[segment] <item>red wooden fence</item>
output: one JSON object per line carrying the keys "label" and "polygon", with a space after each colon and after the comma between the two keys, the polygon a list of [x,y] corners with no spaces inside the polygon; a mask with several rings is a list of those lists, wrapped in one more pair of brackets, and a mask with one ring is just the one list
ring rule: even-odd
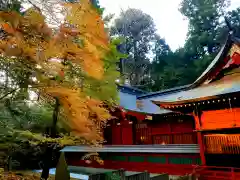
{"label": "red wooden fence", "polygon": [[155,135],[152,136],[152,140],[153,144],[197,144],[197,137],[195,132],[178,132],[176,133],[161,134]]}
{"label": "red wooden fence", "polygon": [[211,135],[206,135],[204,136],[205,144],[205,148],[207,153],[214,154],[240,154],[240,134],[209,134]]}
{"label": "red wooden fence", "polygon": [[193,174],[200,180],[239,180],[240,178],[240,168],[226,167],[207,166],[206,166],[198,166],[194,168],[194,170]]}
{"label": "red wooden fence", "polygon": [[[142,144],[198,144],[197,142],[197,138],[196,133],[191,130],[180,132],[180,130],[175,132],[163,131],[160,127],[158,132],[156,129],[159,127],[150,127],[143,123],[141,124],[136,124],[135,132],[133,132],[133,126],[135,126],[127,121],[124,121],[123,123],[113,126],[112,127],[112,144],[117,145],[121,145]],[[135,139],[133,139],[133,136],[135,136]]]}
{"label": "red wooden fence", "polygon": [[141,144],[197,144],[197,137],[195,132],[192,131],[194,130],[183,131],[182,133],[178,128],[179,131],[172,132],[156,131],[156,128],[154,127],[148,127],[147,124],[137,124],[136,127],[136,144],[140,144],[138,143],[141,142]]}

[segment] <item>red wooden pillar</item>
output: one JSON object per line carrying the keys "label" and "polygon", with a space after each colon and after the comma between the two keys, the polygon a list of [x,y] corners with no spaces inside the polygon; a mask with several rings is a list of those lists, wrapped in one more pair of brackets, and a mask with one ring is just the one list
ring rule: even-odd
{"label": "red wooden pillar", "polygon": [[121,118],[120,116],[121,120],[120,122],[121,130],[121,144],[124,145],[133,145],[133,136],[132,127],[132,123],[127,119],[125,110],[122,108],[120,108],[121,114]]}
{"label": "red wooden pillar", "polygon": [[112,144],[115,145],[121,145],[122,143],[122,130],[120,125],[113,125],[112,128]]}
{"label": "red wooden pillar", "polygon": [[200,156],[202,164],[203,165],[205,166],[206,164],[205,152],[204,148],[204,144],[202,134],[200,131],[201,129],[200,123],[200,119],[198,115],[194,114],[195,123],[196,125],[197,135],[198,143],[200,147]]}
{"label": "red wooden pillar", "polygon": [[123,120],[122,125],[121,123],[122,129],[121,128],[122,132],[122,144],[125,145],[133,145],[133,135],[132,128],[132,124],[130,124],[128,120]]}

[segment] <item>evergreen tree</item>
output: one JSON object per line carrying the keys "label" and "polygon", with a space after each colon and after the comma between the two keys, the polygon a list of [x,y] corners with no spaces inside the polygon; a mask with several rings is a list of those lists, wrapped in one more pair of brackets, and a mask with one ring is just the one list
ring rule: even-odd
{"label": "evergreen tree", "polygon": [[148,53],[150,52],[151,47],[150,43],[154,40],[155,34],[155,25],[152,19],[149,15],[144,13],[140,10],[136,9],[128,9],[125,11],[121,12],[120,17],[116,19],[114,24],[112,28],[112,36],[120,37],[125,39],[124,43],[117,47],[124,54],[128,55],[128,58],[122,60],[123,70],[126,77],[130,82],[130,85],[140,87],[138,86],[146,83],[146,79],[149,80],[149,68],[150,62],[148,57]]}
{"label": "evergreen tree", "polygon": [[223,17],[225,10],[229,3],[229,1],[223,0],[215,0],[211,1],[207,0],[183,0],[181,4],[180,12],[189,20],[189,28],[187,41],[185,47],[189,52],[193,54],[191,58],[196,59],[203,57],[206,54],[210,54],[218,52],[220,46],[224,40],[223,40],[221,36],[220,30],[222,26],[221,22],[221,18]]}
{"label": "evergreen tree", "polygon": [[10,11],[14,10],[15,11],[20,12],[21,6],[21,1],[17,0],[0,0],[0,11]]}
{"label": "evergreen tree", "polygon": [[226,16],[229,21],[232,28],[233,28],[234,34],[235,35],[239,37],[240,37],[240,7],[235,10],[233,10],[227,13],[227,16]]}

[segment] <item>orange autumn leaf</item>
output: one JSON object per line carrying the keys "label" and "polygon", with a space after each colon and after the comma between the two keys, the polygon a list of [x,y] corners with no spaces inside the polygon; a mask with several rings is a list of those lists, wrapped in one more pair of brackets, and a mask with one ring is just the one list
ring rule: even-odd
{"label": "orange autumn leaf", "polygon": [[2,29],[6,32],[10,34],[14,34],[15,30],[14,32],[14,28],[13,28],[7,23],[3,23],[0,25]]}
{"label": "orange autumn leaf", "polygon": [[62,106],[66,116],[70,119],[69,123],[71,127],[74,127],[74,132],[79,135],[84,135],[82,136],[87,137],[90,139],[96,139],[101,140],[101,136],[100,132],[102,127],[107,120],[111,118],[107,110],[101,107],[103,105],[100,101],[92,99],[87,98],[78,94],[80,94],[78,89],[72,89],[61,87],[51,87],[53,88],[48,88],[44,89],[44,92],[49,95],[54,97],[58,97],[59,100],[61,105]]}
{"label": "orange autumn leaf", "polygon": [[[80,68],[82,74],[90,76],[101,81],[104,73],[104,64],[102,60],[109,48],[109,39],[104,27],[104,22],[91,4],[89,0],[81,0],[81,3],[64,3],[67,13],[62,25],[57,29],[52,30],[45,21],[45,17],[38,10],[29,9],[22,17],[14,12],[7,12],[9,13],[0,12],[0,18],[4,24],[3,29],[7,34],[6,38],[2,39],[0,43],[0,53],[4,56],[10,57],[14,56],[20,59],[24,65],[30,66],[36,74],[37,81],[35,83],[43,98],[50,101],[54,98],[58,98],[60,102],[63,113],[67,120],[67,123],[75,134],[82,136],[88,139],[101,141],[102,137],[101,130],[104,126],[106,121],[110,118],[110,114],[103,106],[102,102],[98,100],[86,97],[79,86],[83,84],[80,78],[76,81],[68,77],[68,66],[61,63],[65,61]],[[57,80],[59,75],[62,80]],[[13,16],[17,19],[12,19]]]}

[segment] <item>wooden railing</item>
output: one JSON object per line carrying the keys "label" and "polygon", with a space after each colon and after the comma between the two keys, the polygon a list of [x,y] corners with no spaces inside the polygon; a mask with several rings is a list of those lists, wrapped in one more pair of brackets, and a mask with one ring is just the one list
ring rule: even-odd
{"label": "wooden railing", "polygon": [[226,167],[207,166],[197,166],[193,168],[195,169],[194,170],[193,175],[200,180],[239,180],[240,178],[240,168]]}
{"label": "wooden railing", "polygon": [[205,144],[205,151],[210,154],[240,154],[240,134],[216,134],[212,135],[206,135],[204,136]]}
{"label": "wooden railing", "polygon": [[197,144],[197,136],[195,132],[182,132],[180,133],[173,133],[163,134],[153,135],[152,138],[152,144]]}

